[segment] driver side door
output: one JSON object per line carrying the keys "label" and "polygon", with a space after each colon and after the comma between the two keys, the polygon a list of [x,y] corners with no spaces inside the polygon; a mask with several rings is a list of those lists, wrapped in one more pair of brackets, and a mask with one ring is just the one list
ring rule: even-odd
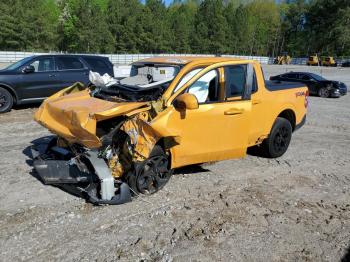
{"label": "driver side door", "polygon": [[34,72],[26,73],[23,72],[20,77],[19,91],[22,100],[41,100],[53,94],[59,85],[60,85],[57,72],[55,68],[55,65],[53,57],[38,57],[40,58],[35,58],[31,61],[27,63],[24,67],[29,65],[34,67]]}
{"label": "driver side door", "polygon": [[185,92],[191,93],[196,96],[198,103],[198,108],[189,110],[185,109],[179,110],[172,106],[168,107],[166,114],[167,116],[166,128],[178,132],[180,139],[179,145],[172,147],[172,168],[193,164],[241,157],[245,156],[248,143],[248,138],[251,113],[251,101],[245,97],[247,84],[247,65],[233,65],[214,69],[206,72],[188,87],[178,93],[181,94]]}

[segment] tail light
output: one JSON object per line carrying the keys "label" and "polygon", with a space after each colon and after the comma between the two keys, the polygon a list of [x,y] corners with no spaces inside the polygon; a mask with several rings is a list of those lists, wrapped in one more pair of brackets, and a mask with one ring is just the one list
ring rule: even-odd
{"label": "tail light", "polygon": [[305,103],[304,101],[305,108],[308,108],[309,100],[309,91],[308,89],[305,93]]}

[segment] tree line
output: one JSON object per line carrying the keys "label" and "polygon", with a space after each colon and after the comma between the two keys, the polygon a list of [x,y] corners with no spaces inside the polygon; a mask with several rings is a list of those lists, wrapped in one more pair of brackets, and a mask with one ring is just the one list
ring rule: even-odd
{"label": "tree line", "polygon": [[54,51],[96,53],[173,53],[229,54],[275,56],[287,52],[293,56],[304,56],[314,54],[341,56],[350,55],[350,0],[298,0],[281,2],[257,0],[174,0],[168,7],[162,0],[148,0],[144,1],[134,0],[38,0],[34,1],[20,0],[0,0],[0,50],[23,51]]}

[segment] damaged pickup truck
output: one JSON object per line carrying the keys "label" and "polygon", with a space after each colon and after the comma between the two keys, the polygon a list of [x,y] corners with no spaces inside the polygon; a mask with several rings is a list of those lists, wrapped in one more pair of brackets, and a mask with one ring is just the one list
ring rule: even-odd
{"label": "damaged pickup truck", "polygon": [[173,169],[192,164],[244,157],[249,147],[255,147],[266,157],[278,157],[286,153],[293,132],[305,123],[309,90],[301,83],[265,82],[260,64],[251,60],[239,60],[221,57],[158,57],[138,61],[132,65],[130,76],[108,86],[86,87],[78,83],[59,92],[45,100],[35,115],[35,120],[56,135],[44,143],[33,146],[34,166],[43,183],[73,189],[93,204],[120,204],[130,201],[132,194],[151,194],[157,192],[169,181]]}

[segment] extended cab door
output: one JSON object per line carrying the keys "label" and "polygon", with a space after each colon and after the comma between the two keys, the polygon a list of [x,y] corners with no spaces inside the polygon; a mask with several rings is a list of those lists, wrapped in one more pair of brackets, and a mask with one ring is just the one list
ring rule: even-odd
{"label": "extended cab door", "polygon": [[251,113],[250,88],[248,84],[249,79],[248,74],[248,65],[244,65],[230,65],[209,70],[205,69],[194,77],[197,81],[190,80],[191,85],[184,85],[185,89],[180,88],[178,94],[185,92],[191,93],[195,95],[199,103],[198,109],[186,110],[185,111],[177,110],[174,106],[170,106],[167,110],[165,118],[167,118],[166,129],[173,130],[179,134],[179,145],[172,148],[172,168],[191,164],[214,161],[232,158],[237,158],[245,156],[248,143],[248,137]]}
{"label": "extended cab door", "polygon": [[61,85],[60,89],[70,86],[76,82],[80,82],[86,85],[89,83],[89,70],[83,63],[79,58],[78,56],[56,56],[55,58],[59,74],[59,78],[61,83]]}
{"label": "extended cab door", "polygon": [[35,58],[22,67],[23,68],[26,66],[30,65],[34,67],[34,72],[26,73],[22,73],[20,76],[20,97],[23,101],[27,100],[40,99],[46,98],[54,93],[60,85],[57,72],[55,68],[54,60],[52,56],[48,56],[46,57],[41,57]]}

